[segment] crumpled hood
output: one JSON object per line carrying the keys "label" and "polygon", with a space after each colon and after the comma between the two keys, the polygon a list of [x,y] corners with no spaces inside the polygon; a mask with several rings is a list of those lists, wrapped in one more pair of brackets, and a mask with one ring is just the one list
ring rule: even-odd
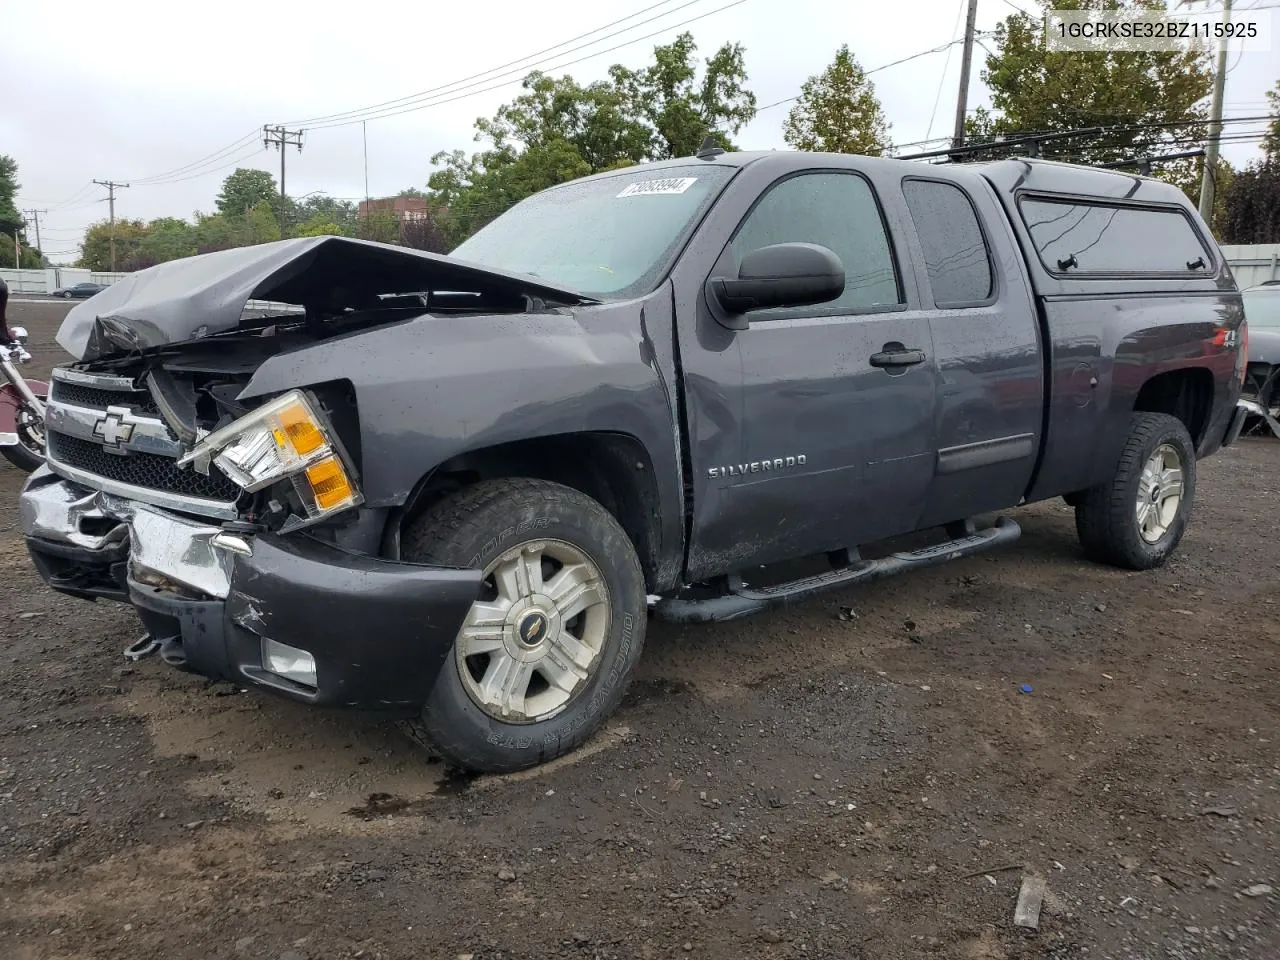
{"label": "crumpled hood", "polygon": [[211,253],[168,262],[130,275],[71,309],[59,330],[56,341],[76,358],[85,361],[199,338],[233,329],[241,322],[246,303],[251,300],[273,301],[337,311],[350,305],[374,306],[378,294],[424,292],[477,293],[488,296],[533,297],[556,304],[570,305],[593,302],[577,292],[539,283],[536,279],[407,248],[335,236],[292,239]]}

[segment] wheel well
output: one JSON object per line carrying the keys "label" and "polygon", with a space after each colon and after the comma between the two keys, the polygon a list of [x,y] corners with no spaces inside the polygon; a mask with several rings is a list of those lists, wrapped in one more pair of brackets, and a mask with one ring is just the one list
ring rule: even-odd
{"label": "wheel well", "polygon": [[1182,420],[1198,449],[1204,436],[1212,408],[1214,384],[1211,372],[1204,368],[1189,368],[1160,374],[1147,381],[1140,390],[1134,405],[1134,411],[1166,413]]}
{"label": "wheel well", "polygon": [[630,435],[599,432],[585,432],[541,437],[468,452],[439,465],[420,482],[405,505],[390,522],[388,533],[394,537],[395,547],[383,546],[386,555],[398,555],[399,530],[429,507],[458,490],[484,480],[505,477],[527,477],[562,483],[594,498],[615,517],[634,544],[648,588],[654,590],[660,549],[659,494],[652,463],[643,445]]}

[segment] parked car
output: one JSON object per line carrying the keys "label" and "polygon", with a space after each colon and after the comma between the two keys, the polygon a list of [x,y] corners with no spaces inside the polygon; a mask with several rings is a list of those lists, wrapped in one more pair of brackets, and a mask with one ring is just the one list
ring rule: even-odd
{"label": "parked car", "polygon": [[1242,294],[1249,335],[1249,364],[1240,403],[1249,413],[1245,428],[1251,431],[1262,428],[1263,424],[1280,438],[1280,281],[1268,281],[1244,290]]}
{"label": "parked car", "polygon": [[[1151,179],[1031,159],[941,167],[858,155],[708,152],[598,175],[535,194],[493,221],[448,257],[338,237],[302,238],[191,257],[135,273],[69,313],[57,339],[78,361],[54,371],[47,418],[48,462],[24,487],[19,512],[33,561],[48,584],[69,595],[132,602],[149,634],[128,652],[313,704],[396,711],[412,734],[453,765],[479,771],[517,770],[562,754],[586,740],[618,704],[642,646],[649,614],[682,622],[723,620],[987,549],[1019,537],[1014,518],[981,519],[1023,503],[1066,497],[1087,556],[1138,571],[1161,565],[1179,545],[1192,508],[1198,461],[1236,438],[1244,412],[1236,407],[1245,371],[1242,300],[1219,248],[1179,188]],[[304,305],[305,315],[244,318],[248,299]],[[769,585],[756,571],[793,569],[792,560],[821,568]]]}
{"label": "parked car", "polygon": [[82,282],[73,285],[56,289],[51,295],[67,299],[82,299],[92,297],[108,287],[106,285],[89,282]]}

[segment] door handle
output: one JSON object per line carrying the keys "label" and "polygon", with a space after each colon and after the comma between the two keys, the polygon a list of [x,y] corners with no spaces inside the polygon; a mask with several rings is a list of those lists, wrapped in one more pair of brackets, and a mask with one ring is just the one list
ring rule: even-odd
{"label": "door handle", "polygon": [[924,351],[917,349],[898,349],[874,353],[870,358],[870,363],[873,367],[882,368],[903,367],[916,365],[924,362],[926,358]]}

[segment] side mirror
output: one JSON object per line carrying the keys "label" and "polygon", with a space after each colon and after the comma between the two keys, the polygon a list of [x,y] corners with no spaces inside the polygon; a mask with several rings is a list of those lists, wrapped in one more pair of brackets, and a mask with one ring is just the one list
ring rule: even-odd
{"label": "side mirror", "polygon": [[799,306],[828,302],[837,298],[844,292],[845,272],[839,257],[828,248],[814,244],[797,242],[772,245],[752,251],[743,258],[736,278],[715,278],[711,280],[711,290],[719,304],[731,314],[741,314],[760,309]]}

